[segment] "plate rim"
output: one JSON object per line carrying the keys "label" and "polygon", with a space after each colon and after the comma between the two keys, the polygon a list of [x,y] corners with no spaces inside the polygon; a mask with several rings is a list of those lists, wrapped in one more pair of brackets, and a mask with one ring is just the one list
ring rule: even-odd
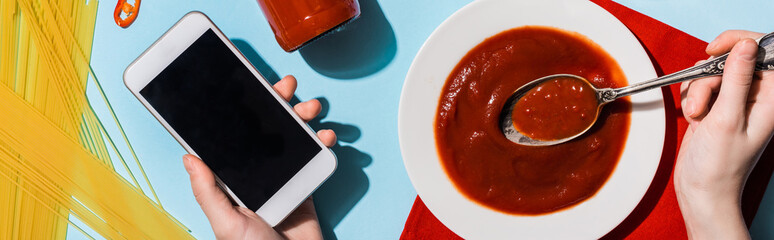
{"label": "plate rim", "polygon": [[[438,37],[440,31],[450,28],[453,19],[460,18],[464,18],[463,14],[478,5],[493,4],[497,4],[498,0],[479,0],[470,3],[459,9],[443,21],[432,33],[423,44],[417,53],[407,73],[403,86],[399,105],[398,120],[398,132],[401,152],[406,170],[410,179],[420,198],[428,193],[419,189],[423,188],[418,186],[416,169],[411,168],[410,158],[407,154],[406,137],[405,128],[407,119],[406,115],[409,107],[406,93],[411,85],[411,78],[417,70],[417,63],[422,58],[426,57],[426,50],[431,43]],[[629,215],[640,202],[645,195],[655,176],[656,171],[660,163],[660,157],[663,153],[663,144],[665,137],[665,131],[666,127],[664,102],[660,92],[658,92],[658,101],[662,104],[655,115],[660,115],[661,119],[664,119],[659,126],[661,140],[657,142],[658,148],[657,159],[651,160],[655,162],[649,172],[645,174],[650,176],[648,181],[644,186],[636,201],[629,207],[627,213],[623,215],[617,223],[611,226],[601,234],[589,232],[591,234],[586,237],[600,237],[616,227]],[[553,1],[546,1],[539,4],[565,3],[578,4],[586,4],[591,8],[596,8],[598,13],[605,15],[602,17],[612,18],[611,24],[616,25],[626,31],[621,32],[636,43],[638,47],[636,51],[645,56],[649,65],[639,67],[644,69],[651,76],[656,77],[655,69],[644,48],[633,33],[622,23],[614,16],[599,6],[591,2],[584,2],[573,0],[555,0]],[[445,226],[459,235],[465,237],[474,237],[468,233],[460,233],[451,226],[449,226],[449,222],[438,214],[437,210],[432,203],[424,200],[427,207]],[[606,186],[613,177],[612,175],[616,173],[624,160],[622,152],[622,156],[613,173],[605,184]],[[634,125],[634,114],[632,114],[632,124],[630,124],[630,129],[626,145],[630,145],[630,139]],[[436,160],[440,162],[440,158],[437,154],[437,149],[434,141],[432,150],[436,156]],[[452,182],[453,189],[464,198],[468,197],[461,193]],[[433,115],[437,114],[437,109],[438,99],[432,104],[436,106]],[[489,35],[484,37],[473,46],[478,45],[482,40],[494,35]],[[444,84],[448,78],[448,72],[443,77]],[[441,165],[445,178],[448,179],[448,175]],[[519,27],[527,25],[514,25],[510,29]],[[627,74],[627,80],[632,80],[632,77]],[[603,189],[600,189],[593,198]],[[465,50],[466,54],[471,48]],[[589,202],[590,198],[583,202]],[[489,208],[484,206],[479,206],[483,208]],[[500,30],[504,31],[509,28]],[[625,151],[629,147],[625,147]],[[621,62],[617,59],[615,60]]]}

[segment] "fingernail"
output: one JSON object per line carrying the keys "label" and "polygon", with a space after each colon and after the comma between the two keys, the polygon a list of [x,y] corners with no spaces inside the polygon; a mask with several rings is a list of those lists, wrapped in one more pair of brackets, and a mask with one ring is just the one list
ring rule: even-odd
{"label": "fingernail", "polygon": [[193,163],[193,160],[190,156],[186,155],[183,157],[184,163],[184,165],[186,170],[190,175],[195,169],[195,167]]}
{"label": "fingernail", "polygon": [[713,41],[709,43],[706,48],[705,51],[708,52],[716,48],[717,42],[715,41]]}
{"label": "fingernail", "polygon": [[756,56],[752,55],[743,55],[739,57],[742,59],[742,60],[750,62],[755,61]]}
{"label": "fingernail", "polygon": [[686,115],[690,117],[693,117],[695,113],[695,108],[692,99],[688,98],[686,98],[686,99],[682,106]]}
{"label": "fingernail", "polygon": [[[740,56],[741,59],[749,62],[752,61],[754,61],[756,57],[755,54],[746,54],[748,55],[744,55]],[[748,47],[745,45],[753,45],[757,48],[757,44],[754,40],[750,39],[746,39],[742,41],[743,46],[741,47]]]}

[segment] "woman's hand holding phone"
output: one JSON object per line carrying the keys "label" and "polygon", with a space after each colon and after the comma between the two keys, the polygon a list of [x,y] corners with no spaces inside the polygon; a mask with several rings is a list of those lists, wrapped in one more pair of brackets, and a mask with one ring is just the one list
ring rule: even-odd
{"label": "woman's hand holding phone", "polygon": [[[311,197],[304,202],[280,224],[273,228],[254,212],[247,208],[232,205],[228,197],[216,184],[214,175],[207,165],[198,158],[190,154],[183,157],[185,167],[190,176],[191,185],[196,200],[209,220],[217,239],[323,239],[316,212]],[[314,99],[294,105],[295,112],[305,121],[310,121],[321,112],[321,103]],[[292,97],[297,85],[296,79],[292,76],[286,76],[274,85],[274,89],[288,102]],[[336,144],[336,134],[331,130],[322,130],[317,132],[319,138],[328,148]]]}

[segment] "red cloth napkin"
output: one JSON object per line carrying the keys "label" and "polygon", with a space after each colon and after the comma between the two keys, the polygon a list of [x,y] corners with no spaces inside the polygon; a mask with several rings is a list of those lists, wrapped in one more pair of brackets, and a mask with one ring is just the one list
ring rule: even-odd
{"label": "red cloth napkin", "polygon": [[[674,86],[662,88],[666,109],[666,138],[662,158],[653,182],[642,200],[632,213],[618,226],[602,239],[687,239],[685,226],[677,203],[672,178],[677,152],[688,125],[683,117],[680,102],[679,84]],[[635,34],[648,53],[659,76],[677,71],[693,65],[697,61],[708,57],[704,50],[707,43],[656,20],[611,1],[599,0],[591,0],[615,16]],[[427,208],[418,196],[406,222],[400,239],[459,239],[461,238],[444,226]],[[743,194],[743,211],[748,227],[756,212],[774,168],[774,142],[767,149],[749,178]]]}

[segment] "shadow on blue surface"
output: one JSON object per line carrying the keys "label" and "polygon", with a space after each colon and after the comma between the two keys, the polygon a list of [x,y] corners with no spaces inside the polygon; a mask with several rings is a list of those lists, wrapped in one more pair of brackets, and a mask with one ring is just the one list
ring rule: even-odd
{"label": "shadow on blue surface", "polygon": [[[362,152],[351,146],[345,146],[337,144],[330,149],[337,155],[338,165],[336,171],[314,194],[314,201],[323,233],[325,239],[337,239],[333,230],[352,209],[355,205],[364,196],[368,189],[370,184],[363,168],[371,164],[372,158],[369,154]],[[325,118],[329,110],[329,104],[326,98],[318,98],[322,105],[322,110],[319,116],[308,124],[315,130],[326,129],[331,129],[336,132],[339,142],[352,143],[356,141],[360,138],[361,134],[360,130],[356,126],[328,121],[324,122],[320,120]]]}
{"label": "shadow on blue surface", "polygon": [[369,188],[369,181],[362,168],[369,166],[372,161],[372,157],[350,146],[335,145],[332,149],[336,153],[338,160],[338,168],[330,178],[318,189],[314,195],[314,201],[323,233],[324,239],[338,239],[333,230],[341,221],[363,197]]}
{"label": "shadow on blue surface", "polygon": [[[344,146],[337,143],[332,149],[338,160],[338,167],[334,173],[314,194],[314,202],[320,223],[325,239],[337,239],[333,230],[346,215],[365,194],[370,184],[363,168],[371,164],[372,158],[369,154],[362,152],[351,146]],[[321,113],[313,120],[308,123],[315,130],[330,129],[336,132],[339,142],[352,143],[360,139],[361,131],[357,126],[328,121],[321,121],[326,117],[331,105],[325,98],[318,98],[322,106]],[[230,39],[234,44],[272,85],[281,79],[276,73],[259,55],[248,42],[240,39]],[[301,101],[294,95],[290,103],[295,104]]]}
{"label": "shadow on blue surface", "polygon": [[263,59],[254,49],[249,43],[244,40],[240,39],[230,39],[234,44],[242,53],[256,68],[266,80],[273,84],[280,80],[279,76],[277,74]]}
{"label": "shadow on blue surface", "polygon": [[360,0],[361,13],[360,17],[323,37],[316,40],[301,48],[299,52],[310,67],[319,73],[328,77],[339,79],[353,79],[368,76],[386,67],[396,55],[397,45],[395,33],[376,0]]}

